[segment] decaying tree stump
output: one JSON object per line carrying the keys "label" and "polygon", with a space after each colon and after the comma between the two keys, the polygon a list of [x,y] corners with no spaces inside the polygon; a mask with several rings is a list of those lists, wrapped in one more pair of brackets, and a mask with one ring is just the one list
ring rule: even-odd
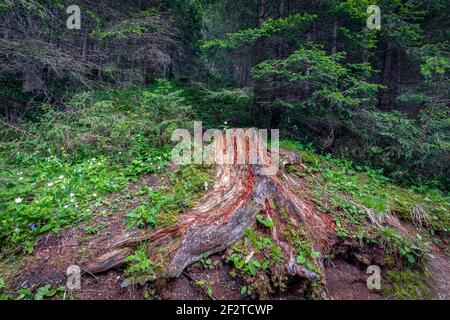
{"label": "decaying tree stump", "polygon": [[[292,276],[296,275],[312,280],[319,280],[319,275],[296,263],[296,256],[293,248],[284,237],[283,231],[288,221],[309,233],[314,251],[321,251],[327,244],[330,233],[321,217],[316,214],[313,209],[304,202],[299,195],[302,189],[299,178],[289,174],[286,168],[301,164],[300,156],[293,152],[279,151],[280,167],[276,175],[261,175],[263,167],[273,164],[274,154],[269,151],[259,135],[238,135],[233,138],[232,147],[247,154],[251,152],[251,147],[257,145],[264,146],[263,152],[258,154],[259,164],[219,164],[215,166],[214,184],[191,210],[180,215],[179,222],[175,225],[165,228],[150,230],[136,230],[108,240],[108,243],[100,255],[87,265],[87,269],[94,274],[119,266],[130,253],[137,242],[146,241],[151,256],[157,256],[167,276],[178,277],[187,266],[201,259],[204,254],[212,254],[223,251],[241,239],[245,230],[255,222],[257,213],[272,218],[273,224],[270,230],[272,241],[283,250],[285,273]],[[227,145],[222,142],[215,142],[214,149],[216,155],[227,152]],[[315,260],[316,266],[322,270],[321,256]],[[270,204],[276,202],[276,207]]]}

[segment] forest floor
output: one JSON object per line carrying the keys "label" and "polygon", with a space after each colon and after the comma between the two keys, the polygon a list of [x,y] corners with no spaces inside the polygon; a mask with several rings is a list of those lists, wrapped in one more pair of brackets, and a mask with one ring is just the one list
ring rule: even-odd
{"label": "forest floor", "polygon": [[[84,264],[95,256],[105,245],[102,241],[109,236],[123,234],[126,229],[125,213],[139,206],[145,195],[139,194],[138,190],[144,186],[157,188],[169,183],[156,173],[142,177],[136,182],[129,185],[126,191],[110,195],[105,204],[98,207],[91,220],[69,229],[64,230],[57,234],[50,233],[40,239],[32,254],[26,255],[15,264],[10,264],[7,278],[11,288],[17,290],[49,284],[53,287],[64,286],[67,280],[66,269],[71,265],[82,266],[81,289],[72,291],[67,290],[53,298],[62,299],[240,299],[257,299],[255,294],[243,296],[240,291],[245,284],[233,271],[233,266],[226,261],[226,251],[209,256],[209,263],[197,262],[187,267],[179,278],[167,280],[156,279],[143,285],[133,284],[126,280],[125,270],[120,268],[94,275],[83,269]],[[382,293],[367,289],[366,281],[369,276],[366,272],[367,265],[357,260],[353,256],[344,254],[325,261],[325,290],[329,299],[353,299],[366,300],[399,298]],[[445,252],[445,247],[439,247],[433,244],[431,250],[436,258],[430,260],[428,282],[433,293],[429,298],[438,299],[450,299],[450,276],[449,272],[450,258]],[[271,299],[306,299],[300,289],[304,285],[301,279],[295,279],[284,292],[278,292],[270,296]],[[405,228],[417,232],[413,226],[405,224]],[[382,285],[387,281],[383,271]]]}

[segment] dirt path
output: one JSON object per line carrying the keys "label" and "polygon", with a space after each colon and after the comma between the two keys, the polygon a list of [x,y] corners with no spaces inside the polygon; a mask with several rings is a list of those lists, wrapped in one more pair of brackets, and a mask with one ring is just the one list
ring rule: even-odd
{"label": "dirt path", "polygon": [[440,252],[434,252],[435,258],[430,261],[429,266],[430,277],[437,294],[432,299],[443,300],[450,300],[450,257]]}
{"label": "dirt path", "polygon": [[368,275],[357,267],[340,259],[339,260],[335,260],[326,267],[325,270],[327,289],[330,299],[335,300],[380,300],[387,299],[379,293],[372,291],[367,288],[366,282]]}

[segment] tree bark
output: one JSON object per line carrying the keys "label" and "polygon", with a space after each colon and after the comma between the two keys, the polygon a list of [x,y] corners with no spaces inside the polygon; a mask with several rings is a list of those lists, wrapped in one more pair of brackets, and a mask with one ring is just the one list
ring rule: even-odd
{"label": "tree bark", "polygon": [[380,90],[378,106],[380,110],[387,110],[390,102],[390,96],[389,98],[390,91],[389,86],[390,88],[391,76],[392,60],[393,50],[391,42],[387,42],[385,50],[383,73],[382,85],[386,87]]}
{"label": "tree bark", "polygon": [[265,6],[265,0],[259,0],[258,3],[258,27],[260,27],[262,26],[264,22]]}
{"label": "tree bark", "polygon": [[337,19],[335,18],[333,23],[332,36],[332,43],[331,54],[335,54],[337,51],[337,34],[338,26]]}
{"label": "tree bark", "polygon": [[[264,168],[277,157],[264,148],[264,153],[257,155],[261,165],[247,164],[243,165],[235,164],[217,165],[213,188],[202,197],[195,207],[181,216],[181,220],[173,226],[152,230],[136,230],[112,239],[100,240],[107,243],[94,260],[87,262],[87,269],[93,273],[98,273],[121,265],[138,242],[147,241],[149,253],[163,269],[162,274],[166,277],[178,277],[188,265],[200,260],[202,256],[224,251],[242,238],[245,230],[253,225],[258,213],[273,220],[271,232],[272,241],[283,250],[285,275],[295,275],[312,280],[320,280],[320,275],[296,263],[295,249],[291,246],[285,237],[286,224],[297,226],[308,233],[312,240],[312,250],[319,251],[328,246],[332,233],[320,216],[316,214],[311,206],[307,205],[301,197],[301,184],[298,178],[289,174],[285,168],[299,165],[301,160],[298,154],[292,152],[280,151],[282,168],[274,175],[266,175],[262,174]],[[252,146],[264,143],[259,134],[247,137],[239,135],[233,140],[232,149],[244,151],[248,157]],[[215,152],[226,150],[226,145],[216,143]],[[321,256],[313,261],[320,270],[323,266]],[[234,163],[238,155],[234,154]]]}
{"label": "tree bark", "polygon": [[287,0],[280,0],[279,5],[279,15],[280,17],[284,17],[286,6],[287,8]]}

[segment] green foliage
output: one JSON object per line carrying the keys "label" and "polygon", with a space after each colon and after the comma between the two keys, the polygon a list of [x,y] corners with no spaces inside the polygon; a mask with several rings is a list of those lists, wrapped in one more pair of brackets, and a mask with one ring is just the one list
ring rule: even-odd
{"label": "green foliage", "polygon": [[[235,49],[226,54],[220,51],[213,61],[212,73],[219,67],[221,80],[240,83],[234,76],[240,76],[242,68],[241,61],[247,61],[246,67],[253,66],[254,104],[251,109],[255,116],[252,122],[261,127],[276,127],[289,137],[310,141],[319,147],[327,148],[343,156],[365,164],[385,168],[385,174],[405,183],[422,183],[426,180],[438,184],[443,188],[448,188],[448,108],[449,84],[448,71],[448,33],[441,29],[448,17],[448,4],[442,1],[432,3],[424,1],[380,1],[376,3],[381,8],[382,24],[381,30],[370,30],[366,29],[367,8],[375,2],[347,0],[343,1],[321,1],[305,14],[314,17],[315,25],[324,25],[316,30],[300,35],[295,32],[295,28],[271,38],[265,33],[269,25],[283,24],[283,19],[275,19],[281,12],[265,12],[266,22],[259,28],[248,28],[245,23],[256,24],[255,20],[248,18],[250,10],[246,1],[237,12],[224,5],[212,4],[208,6],[208,27],[215,30],[206,33],[216,38],[203,43],[204,49],[223,48]],[[390,65],[388,71],[382,63],[389,54],[400,59],[397,66]],[[389,94],[390,106],[381,106],[381,92]],[[231,28],[241,30],[224,36],[216,30],[227,30],[231,21]],[[295,16],[299,7],[293,6],[287,19]],[[331,37],[330,22],[334,22],[337,30]],[[255,43],[260,46],[253,51],[247,45]],[[231,16],[226,19],[219,15],[224,12],[229,12]],[[227,62],[236,68],[224,68]],[[410,78],[407,85],[398,83]],[[397,109],[402,112],[390,112]],[[383,107],[383,112],[377,109]]]}
{"label": "green foliage", "polygon": [[[347,160],[334,158],[328,155],[317,155],[309,147],[290,141],[281,141],[280,146],[300,151],[304,163],[308,165],[304,178],[312,189],[309,195],[319,210],[325,214],[330,214],[333,219],[337,236],[344,239],[353,239],[371,246],[375,244],[383,250],[385,263],[390,266],[398,268],[410,268],[422,270],[432,256],[430,252],[431,245],[429,237],[433,237],[437,231],[447,235],[449,230],[450,206],[449,198],[437,189],[417,188],[404,189],[395,185],[387,178],[382,175],[382,170],[377,170],[364,166],[355,165]],[[428,230],[428,235],[421,235],[417,234],[415,238],[408,237],[391,228],[383,227],[373,227],[368,222],[367,210],[375,217],[386,212],[412,222],[417,223],[411,212],[417,206],[426,208],[426,212],[433,217],[419,222]],[[294,229],[286,237],[291,243],[295,243],[298,253],[297,262],[307,266],[308,260],[312,253],[310,244],[307,238],[301,239],[298,231]]]}
{"label": "green foliage", "polygon": [[204,186],[205,182],[209,182],[211,178],[210,174],[205,168],[194,166],[185,166],[168,175],[168,181],[170,181],[170,186],[165,186],[158,189],[150,189],[147,193],[147,197],[139,207],[129,212],[125,215],[128,227],[148,227],[152,228],[156,226],[162,227],[171,225],[176,222],[179,213],[184,210],[193,206],[194,202],[204,190]]}
{"label": "green foliage", "polygon": [[250,296],[254,293],[253,292],[249,287],[245,286],[243,286],[240,291],[241,295],[246,296]]}
{"label": "green foliage", "polygon": [[[244,274],[248,276],[255,277],[257,274],[258,270],[267,270],[273,265],[282,262],[283,258],[281,248],[273,244],[269,236],[257,236],[252,229],[247,229],[245,233],[245,237],[242,243],[238,243],[232,247],[232,252],[227,257],[227,262],[232,262],[235,268],[239,270]],[[264,258],[264,261],[258,260],[262,258],[255,258],[258,256]]]}
{"label": "green foliage", "polygon": [[29,133],[29,137],[26,141],[20,140],[20,133],[14,133],[12,129],[3,128],[11,143],[2,145],[0,150],[6,153],[19,147],[27,149],[32,148],[35,153],[46,155],[62,155],[63,150],[71,157],[85,158],[87,156],[93,157],[102,154],[109,155],[128,160],[146,153],[149,145],[157,145],[161,146],[170,141],[170,134],[174,127],[190,127],[186,120],[190,113],[190,107],[185,105],[181,96],[182,92],[176,89],[166,81],[160,81],[151,87],[118,89],[109,89],[80,93],[70,100],[66,110],[55,110],[46,104],[42,105],[44,113],[38,123],[29,123],[24,129]]}
{"label": "green foliage", "polygon": [[[357,132],[364,142],[358,152],[343,146],[341,155],[354,159],[359,162],[364,162],[384,168],[386,173],[397,180],[418,183],[423,183],[425,179],[418,174],[423,174],[429,177],[428,182],[444,187],[449,183],[446,175],[440,173],[448,171],[447,152],[449,142],[446,133],[448,126],[448,111],[441,109],[442,112],[435,112],[428,128],[424,131],[425,121],[412,120],[397,112],[387,113],[375,111],[363,111],[351,118],[346,124],[351,131]],[[434,176],[436,181],[431,180]]]}
{"label": "green foliage", "polygon": [[242,259],[246,257],[242,257],[236,254],[232,254],[227,257],[227,262],[232,261],[234,266],[236,269],[241,270],[245,273],[251,276],[256,276],[257,270],[261,269],[262,265],[259,261],[255,259],[250,259],[247,263],[244,259]]}
{"label": "green foliage", "polygon": [[[37,288],[33,285],[30,289],[20,289],[16,291],[6,293],[6,288],[4,285],[2,289],[2,280],[0,277],[0,300],[40,300],[49,299],[60,293],[66,291],[65,287],[60,287],[52,288],[52,284],[46,284]],[[1,290],[5,290],[4,294]]]}
{"label": "green foliage", "polygon": [[245,286],[241,290],[241,295],[248,295],[257,294],[260,298],[265,299],[273,292],[276,287],[283,291],[286,287],[286,278],[283,274],[284,267],[283,264],[285,259],[282,249],[278,245],[274,244],[269,236],[265,234],[261,234],[260,230],[247,229],[245,232],[245,237],[230,248],[228,252],[226,261],[232,264],[235,270],[229,273],[234,277],[239,276],[244,282]]}
{"label": "green foliage", "polygon": [[125,262],[127,263],[127,267],[125,271],[125,275],[134,283],[138,283],[142,285],[147,282],[154,281],[156,277],[158,269],[158,265],[153,262],[147,255],[147,253],[144,247],[138,249],[130,256],[126,257]]}
{"label": "green foliage", "polygon": [[[71,103],[74,107],[64,112],[56,111],[45,105],[47,111],[39,123],[28,123],[26,129],[30,134],[26,140],[9,131],[4,141],[0,142],[0,155],[2,159],[2,167],[0,195],[0,240],[2,244],[23,247],[30,253],[33,249],[33,240],[39,235],[48,231],[57,232],[62,228],[89,218],[92,214],[92,204],[98,204],[105,195],[122,189],[141,174],[162,172],[170,156],[168,147],[163,148],[155,147],[167,141],[167,135],[174,126],[184,124],[186,113],[179,91],[174,90],[167,82],[159,82],[154,88],[113,90],[106,90],[78,95]],[[179,210],[192,203],[191,195],[202,188],[205,176],[192,174],[193,180],[185,179],[185,183],[176,188],[181,200],[174,204]],[[157,122],[164,115],[166,120]]]}
{"label": "green foliage", "polygon": [[50,284],[46,284],[48,285],[43,286],[38,289],[34,295],[34,300],[45,300],[43,299],[52,297],[59,292],[63,291],[66,289],[64,287],[60,287],[55,289],[51,289],[51,285]]}
{"label": "green foliage", "polygon": [[410,266],[422,266],[426,265],[428,259],[433,257],[429,252],[431,244],[423,239],[419,234],[417,237],[416,242],[400,234],[395,230],[390,228],[380,228],[379,232],[380,244],[386,248],[385,255],[388,261],[392,257],[397,261],[392,261],[398,264]]}
{"label": "green foliage", "polygon": [[336,10],[339,14],[361,22],[365,20],[368,16],[367,12],[367,8],[374,3],[369,0],[346,0],[337,2],[336,6]]}
{"label": "green foliage", "polygon": [[[286,140],[282,145],[301,152],[304,166],[290,166],[288,172],[306,181],[310,189],[304,192],[334,227],[340,242],[358,243],[365,249],[375,246],[384,251],[386,264],[403,270],[388,272],[388,294],[400,298],[426,298],[426,284],[419,279],[430,254],[431,241],[446,243],[450,231],[449,166],[449,127],[450,67],[447,24],[449,1],[352,0],[307,2],[295,1],[284,7],[248,1],[240,1],[238,6],[232,1],[146,1],[124,6],[113,1],[107,6],[81,2],[84,31],[65,30],[66,2],[57,0],[5,0],[0,3],[1,30],[9,30],[0,49],[0,96],[5,121],[0,121],[0,243],[2,254],[22,249],[31,254],[36,240],[45,233],[54,232],[89,219],[108,194],[122,190],[141,175],[157,173],[164,182],[160,188],[141,188],[142,201],[125,216],[128,227],[153,228],[174,225],[180,213],[193,206],[211,177],[208,169],[190,166],[166,172],[170,154],[170,135],[174,128],[190,128],[192,119],[203,121],[204,128],[250,127],[280,128],[283,136],[308,142],[308,146]],[[247,230],[244,238],[229,249],[227,259],[244,279],[243,296],[256,294],[264,298],[277,287],[283,289],[286,281],[277,271],[283,265],[283,252],[268,235],[274,227],[272,219],[260,213],[254,229]],[[295,250],[296,262],[313,272],[320,272],[317,262],[319,257],[307,231],[292,223],[282,232]],[[128,260],[127,276],[139,283],[153,281],[159,266],[148,258],[144,249],[138,249]],[[389,228],[375,226],[368,221],[384,215],[391,215],[423,227],[423,234],[412,238]],[[8,293],[5,282],[0,277],[0,298],[39,299],[50,298],[59,292],[49,285]],[[367,7],[372,3],[381,7],[382,25],[380,30],[366,29]],[[146,87],[121,87],[125,84],[151,82],[162,73],[189,87],[180,89],[166,80],[158,80]],[[85,234],[97,234],[106,224],[85,224]],[[25,93],[29,75],[39,81],[39,87]],[[211,284],[200,279],[197,283],[213,299]],[[205,255],[199,263],[210,270],[216,264]],[[103,89],[80,93],[79,84]],[[315,153],[312,145],[341,157]],[[403,188],[393,182],[402,180]]]}
{"label": "green foliage", "polygon": [[[98,38],[102,40],[110,40],[114,38],[125,39],[129,38],[131,36],[143,36],[145,33],[156,32],[164,33],[168,31],[162,26],[160,16],[156,8],[151,8],[134,14],[129,18],[114,28],[105,30],[95,29],[91,32],[91,36]],[[95,14],[91,10],[91,14],[95,19]],[[149,17],[153,19],[145,19]]]}
{"label": "green foliage", "polygon": [[124,186],[126,179],[124,175],[118,175],[115,171],[116,167],[111,165],[105,158],[97,159],[78,164],[69,164],[56,157],[39,159],[28,159],[32,171],[24,173],[17,170],[5,172],[2,178],[8,189],[3,189],[0,194],[3,199],[0,228],[0,239],[5,243],[19,243],[32,237],[51,230],[57,232],[63,227],[80,219],[88,218],[91,213],[87,203],[107,192],[117,190]]}
{"label": "green foliage", "polygon": [[248,126],[251,122],[249,115],[250,106],[253,98],[253,94],[249,88],[222,89],[214,91],[207,88],[203,85],[199,84],[193,87],[183,90],[183,95],[192,107],[195,114],[195,118],[202,121],[204,126],[208,128],[224,128],[225,126],[242,127]]}
{"label": "green foliage", "polygon": [[287,240],[293,247],[297,256],[296,259],[296,263],[304,266],[310,271],[315,273],[320,274],[320,270],[318,266],[316,261],[320,254],[320,253],[313,250],[312,241],[308,238],[307,233],[301,231],[289,224],[289,228],[285,231],[285,235],[284,235]]}
{"label": "green foliage", "polygon": [[214,48],[226,48],[228,49],[251,44],[254,44],[257,40],[275,35],[295,30],[302,26],[309,23],[315,19],[315,15],[305,14],[300,14],[293,14],[285,18],[273,19],[270,18],[264,21],[261,27],[257,28],[251,28],[232,33],[228,33],[225,39],[215,39],[207,41],[201,44],[201,48],[205,50],[210,50]]}
{"label": "green foliage", "polygon": [[279,90],[284,86],[284,90],[294,86],[304,86],[308,83],[309,89],[306,96],[294,103],[281,100],[276,101],[285,108],[308,109],[320,110],[326,112],[328,108],[332,108],[345,111],[345,108],[366,105],[373,101],[379,86],[366,81],[373,71],[369,64],[346,64],[341,61],[346,57],[344,53],[329,55],[317,45],[308,47],[302,46],[287,58],[283,60],[272,60],[263,62],[254,67],[253,74],[255,78],[264,81],[261,85],[263,90],[267,88],[275,88]]}
{"label": "green foliage", "polygon": [[4,300],[8,300],[9,299],[9,295],[5,292],[4,292],[6,289],[6,285],[4,280],[1,276],[0,278],[0,301]]}
{"label": "green foliage", "polygon": [[407,50],[412,47],[418,45],[423,36],[423,30],[420,24],[420,22],[426,14],[426,10],[420,1],[410,1],[406,2],[398,1],[381,1],[379,5],[384,17],[384,26],[381,30],[383,38],[394,42],[399,46]]}
{"label": "green foliage", "polygon": [[256,217],[259,222],[263,225],[268,228],[271,228],[273,226],[273,222],[269,215],[267,218],[265,218],[260,214],[259,213]]}
{"label": "green foliage", "polygon": [[[361,231],[359,227],[365,219],[365,213],[361,211],[361,206],[372,210],[376,213],[387,212],[398,215],[402,219],[413,222],[412,212],[413,208],[419,205],[430,215],[431,219],[424,221],[424,226],[432,233],[436,231],[447,233],[450,229],[450,199],[442,191],[424,186],[417,187],[403,188],[393,184],[392,180],[384,176],[382,169],[375,169],[353,163],[347,160],[335,158],[329,155],[320,155],[314,152],[310,147],[291,141],[282,141],[279,146],[299,151],[304,162],[307,166],[304,177],[313,189],[311,196],[316,205],[325,213],[335,213],[334,218],[337,228],[338,234],[344,237],[351,236],[357,236]],[[320,181],[315,177],[320,174]],[[324,202],[323,198],[330,199]]]}
{"label": "green foliage", "polygon": [[428,280],[428,272],[407,269],[402,271],[387,271],[386,278],[386,283],[383,289],[383,292],[386,296],[398,299],[418,300],[421,299],[429,299],[433,296],[433,291]]}
{"label": "green foliage", "polygon": [[[154,164],[147,159],[136,159],[140,164],[135,167],[133,162],[126,168],[115,159],[102,156],[82,161],[72,162],[65,156],[59,157],[55,156],[41,157],[24,152],[17,155],[12,166],[5,170],[1,178],[6,188],[0,191],[1,200],[0,239],[4,244],[25,244],[27,251],[32,251],[32,240],[38,235],[49,231],[58,232],[62,228],[76,222],[87,219],[92,215],[92,203],[99,203],[106,194],[123,189],[126,185],[140,174],[145,173],[157,172],[161,170],[165,160],[156,160]],[[152,154],[161,154],[154,148]],[[27,166],[20,166],[26,160]]]}
{"label": "green foliage", "polygon": [[12,9],[13,8],[13,4],[12,0],[5,0],[4,2],[3,0],[1,4],[0,2],[0,11]]}
{"label": "green foliage", "polygon": [[210,299],[214,299],[214,294],[213,289],[210,282],[203,279],[199,279],[201,280],[197,280],[195,283],[203,289],[204,289],[206,294]]}
{"label": "green foliage", "polygon": [[206,254],[205,253],[200,261],[201,266],[202,265],[204,269],[214,269],[217,267],[218,263],[217,261],[214,261]]}
{"label": "green foliage", "polygon": [[186,124],[186,120],[190,114],[191,110],[189,106],[183,106],[182,90],[178,90],[174,91],[174,89],[170,82],[164,80],[160,80],[154,91],[144,91],[142,94],[141,103],[147,113],[143,112],[152,120],[150,127],[159,140],[160,146],[162,146],[170,141],[170,135],[174,129],[181,128]]}

